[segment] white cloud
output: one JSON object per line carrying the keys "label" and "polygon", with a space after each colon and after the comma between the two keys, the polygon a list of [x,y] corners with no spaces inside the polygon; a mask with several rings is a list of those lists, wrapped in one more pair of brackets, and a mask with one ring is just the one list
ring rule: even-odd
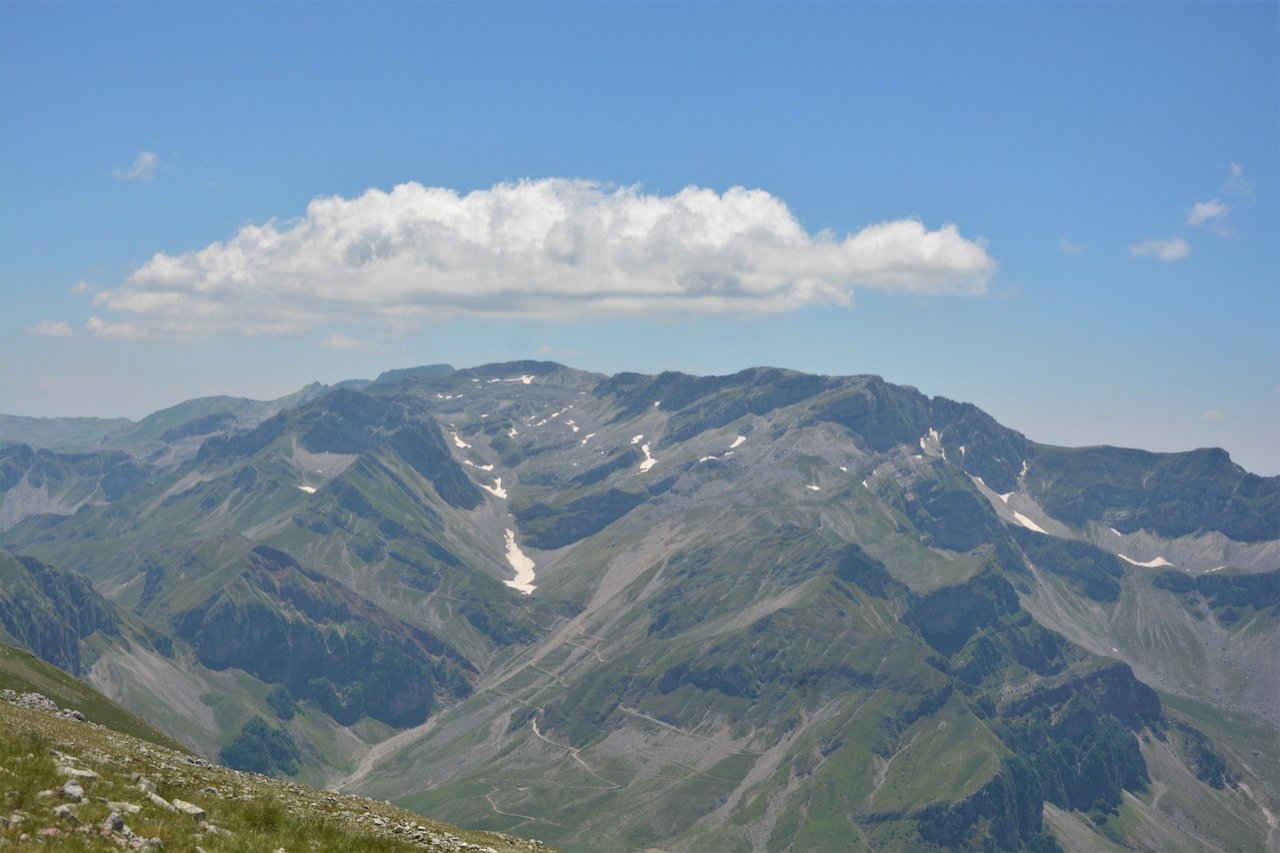
{"label": "white cloud", "polygon": [[1180,237],[1151,239],[1128,247],[1131,254],[1136,257],[1154,257],[1163,262],[1169,262],[1183,259],[1190,254],[1190,245],[1186,240]]}
{"label": "white cloud", "polygon": [[159,165],[158,155],[153,152],[142,150],[132,165],[126,168],[117,168],[113,173],[118,180],[125,181],[149,181],[154,175]]}
{"label": "white cloud", "polygon": [[98,287],[92,283],[83,279],[79,279],[69,290],[70,295],[90,295],[98,291]]}
{"label": "white cloud", "polygon": [[1197,202],[1187,210],[1186,223],[1195,227],[1206,223],[1214,233],[1222,237],[1230,237],[1233,232],[1228,218],[1233,206],[1215,198],[1205,202]]}
{"label": "white cloud", "polygon": [[31,335],[47,337],[67,337],[72,335],[72,329],[69,323],[65,321],[53,322],[46,320],[42,320],[26,328],[26,332]]}
{"label": "white cloud", "polygon": [[352,351],[360,351],[373,349],[373,344],[367,341],[345,335],[335,333],[329,335],[321,344],[322,347],[329,349]]}
{"label": "white cloud", "polygon": [[464,194],[407,182],[389,192],[373,189],[356,198],[322,197],[311,201],[302,219],[246,226],[228,240],[175,256],[159,252],[116,288],[98,293],[93,301],[105,310],[130,315],[141,333],[172,338],[232,331],[248,335],[297,333],[333,322],[372,318],[393,331],[458,314],[512,317],[572,317],[607,314],[658,315],[777,313],[815,304],[848,304],[855,286],[921,294],[983,294],[997,266],[981,242],[963,238],[953,224],[930,231],[917,220],[886,221],[842,237],[830,231],[808,234],[783,202],[765,191],[735,187],[721,194],[692,186],[667,197],[579,180],[547,179],[504,184]]}
{"label": "white cloud", "polygon": [[1228,166],[1228,176],[1224,184],[1224,190],[1239,194],[1248,194],[1251,190],[1251,184],[1245,176],[1244,171],[1241,165],[1235,162],[1230,162]]}
{"label": "white cloud", "polygon": [[1202,419],[1208,421],[1219,421],[1223,419],[1223,414],[1221,410],[1215,409],[1208,409],[1203,412],[1201,416]]}
{"label": "white cloud", "polygon": [[1222,202],[1218,197],[1206,202],[1196,202],[1187,212],[1186,222],[1190,225],[1197,226],[1213,220],[1221,219],[1229,214],[1232,206]]}
{"label": "white cloud", "polygon": [[1058,243],[1060,250],[1065,253],[1075,255],[1079,255],[1085,253],[1088,248],[1088,244],[1083,242],[1073,242],[1063,237],[1060,237]]}
{"label": "white cloud", "polygon": [[86,322],[85,327],[93,336],[119,340],[135,340],[145,337],[145,334],[132,324],[122,323],[109,323],[96,316],[91,316]]}

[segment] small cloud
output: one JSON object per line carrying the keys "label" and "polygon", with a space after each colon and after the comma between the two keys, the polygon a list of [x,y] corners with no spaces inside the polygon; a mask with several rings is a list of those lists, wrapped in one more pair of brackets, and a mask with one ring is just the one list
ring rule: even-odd
{"label": "small cloud", "polygon": [[586,351],[580,349],[561,347],[554,347],[548,344],[544,343],[537,348],[537,354],[541,356],[551,356],[559,358],[577,358],[587,355]]}
{"label": "small cloud", "polygon": [[324,348],[337,350],[354,351],[363,351],[372,349],[373,345],[367,341],[335,333],[328,336],[321,344]]}
{"label": "small cloud", "polygon": [[1217,198],[1204,202],[1197,202],[1187,210],[1186,223],[1193,226],[1208,224],[1211,230],[1220,237],[1226,237],[1231,236],[1233,232],[1228,217],[1232,209],[1231,205],[1225,203]]}
{"label": "small cloud", "polygon": [[1081,242],[1072,242],[1064,237],[1060,237],[1058,243],[1060,250],[1065,253],[1073,255],[1080,255],[1086,252],[1089,244]]}
{"label": "small cloud", "polygon": [[1198,202],[1188,209],[1186,221],[1189,225],[1197,226],[1216,219],[1220,219],[1228,215],[1232,207],[1215,197],[1207,202]]}
{"label": "small cloud", "polygon": [[143,334],[133,325],[122,323],[109,323],[96,316],[91,316],[84,326],[94,336],[117,340],[136,340],[142,338]]}
{"label": "small cloud", "polygon": [[91,295],[98,291],[98,286],[86,280],[80,279],[70,288],[69,293],[76,296]]}
{"label": "small cloud", "polygon": [[27,333],[35,336],[50,337],[68,337],[72,335],[72,329],[69,323],[65,321],[53,322],[42,320],[26,329]]}
{"label": "small cloud", "polygon": [[1205,411],[1201,414],[1201,418],[1206,421],[1219,421],[1223,419],[1223,414],[1221,410],[1217,409],[1210,409]]}
{"label": "small cloud", "polygon": [[1186,240],[1180,237],[1151,239],[1128,247],[1131,254],[1136,257],[1153,257],[1163,262],[1171,262],[1186,258],[1190,253],[1190,245]]}
{"label": "small cloud", "polygon": [[1240,164],[1231,161],[1228,166],[1228,176],[1224,184],[1224,190],[1238,194],[1248,195],[1251,191],[1251,185],[1245,176],[1244,171]]}
{"label": "small cloud", "polygon": [[149,181],[154,175],[159,165],[158,155],[153,152],[143,150],[139,152],[138,157],[130,167],[116,169],[113,173],[118,180],[125,181]]}

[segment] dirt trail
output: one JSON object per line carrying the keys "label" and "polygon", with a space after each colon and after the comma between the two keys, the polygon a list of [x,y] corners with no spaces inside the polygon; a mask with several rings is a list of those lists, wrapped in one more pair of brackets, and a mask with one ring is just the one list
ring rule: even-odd
{"label": "dirt trail", "polygon": [[590,775],[598,779],[611,789],[620,789],[622,786],[599,775],[580,757],[580,749],[563,744],[558,743],[543,735],[538,728],[536,720],[531,720],[530,724],[534,735],[546,743],[565,751]]}
{"label": "dirt trail", "polygon": [[418,726],[404,730],[383,741],[373,744],[351,773],[332,782],[328,787],[336,791],[342,791],[355,785],[367,778],[377,763],[390,754],[423,736],[432,729],[440,717],[434,716]]}

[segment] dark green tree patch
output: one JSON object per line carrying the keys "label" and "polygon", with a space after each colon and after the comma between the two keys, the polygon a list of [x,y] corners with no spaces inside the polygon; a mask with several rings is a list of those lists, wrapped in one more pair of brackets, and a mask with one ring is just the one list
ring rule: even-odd
{"label": "dark green tree patch", "polygon": [[298,772],[301,755],[295,741],[289,733],[283,729],[269,726],[261,717],[254,716],[241,730],[235,739],[219,752],[219,762],[234,769],[270,775],[293,775]]}

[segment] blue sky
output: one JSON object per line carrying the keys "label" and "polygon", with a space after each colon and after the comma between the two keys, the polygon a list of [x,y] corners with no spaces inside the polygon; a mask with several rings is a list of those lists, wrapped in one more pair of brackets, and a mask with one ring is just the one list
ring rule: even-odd
{"label": "blue sky", "polygon": [[420,363],[549,358],[587,369],[723,373],[762,363],[832,374],[868,373],[978,405],[1035,440],[1072,445],[1107,443],[1170,451],[1221,445],[1251,471],[1280,474],[1280,4],[1205,4],[32,4],[1,2],[0,31],[0,411],[17,414],[137,416],[191,397],[219,393],[273,398],[314,380],[330,382]]}

